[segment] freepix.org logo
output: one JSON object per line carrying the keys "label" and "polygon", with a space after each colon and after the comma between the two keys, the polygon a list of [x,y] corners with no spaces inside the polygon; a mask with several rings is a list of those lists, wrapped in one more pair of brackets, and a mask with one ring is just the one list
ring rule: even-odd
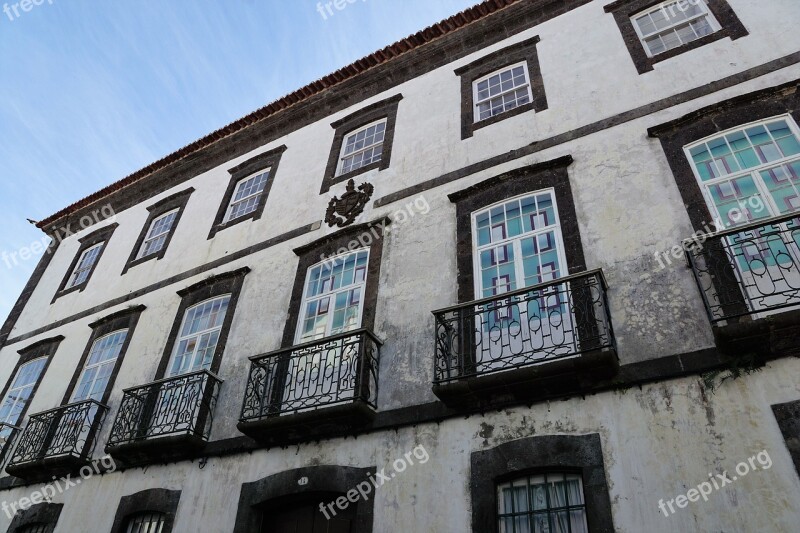
{"label": "freepix.org logo", "polygon": [[20,0],[20,1],[12,4],[4,3],[2,11],[8,18],[12,22],[22,16],[22,14],[29,12],[35,7],[40,6],[45,3],[52,5],[55,0]]}

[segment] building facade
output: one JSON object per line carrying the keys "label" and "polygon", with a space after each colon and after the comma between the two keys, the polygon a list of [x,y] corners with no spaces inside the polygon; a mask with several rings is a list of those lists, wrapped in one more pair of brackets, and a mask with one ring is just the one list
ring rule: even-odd
{"label": "building facade", "polygon": [[800,520],[800,385],[800,229],[800,4],[795,0],[684,0],[488,0],[281,99],[38,223],[54,239],[0,333],[2,454],[0,529],[11,531],[428,532],[795,531]]}

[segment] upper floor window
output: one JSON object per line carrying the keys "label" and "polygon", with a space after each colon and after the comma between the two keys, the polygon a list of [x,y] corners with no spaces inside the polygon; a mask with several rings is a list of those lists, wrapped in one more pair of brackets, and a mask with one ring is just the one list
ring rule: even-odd
{"label": "upper floor window", "polygon": [[296,340],[298,344],[360,328],[363,309],[362,303],[366,284],[369,249],[364,249],[340,256],[312,267],[309,269],[301,307],[302,314]]}
{"label": "upper floor window", "polygon": [[113,234],[119,224],[113,223],[78,239],[80,246],[51,303],[55,302],[58,298],[69,293],[84,290],[104,253]]}
{"label": "upper floor window", "polygon": [[381,160],[387,120],[385,118],[381,120],[368,125],[348,135],[342,148],[341,161],[337,172],[337,176],[348,173]]}
{"label": "upper floor window", "polygon": [[403,95],[398,94],[382,101],[374,103],[332,123],[335,133],[320,193],[325,193],[335,184],[349,180],[355,176],[375,169],[382,170],[389,169],[398,107]]}
{"label": "upper floor window", "polygon": [[164,513],[156,512],[141,512],[130,517],[127,522],[125,533],[162,533],[166,521],[166,517]]}
{"label": "upper floor window", "polygon": [[792,118],[788,115],[753,123],[711,137],[685,147],[686,152],[712,214],[727,227],[741,225],[756,220],[800,210],[800,131]]}
{"label": "upper floor window", "polygon": [[208,238],[213,238],[219,231],[249,220],[258,220],[264,212],[271,188],[275,180],[279,164],[283,154],[287,149],[286,144],[253,157],[228,170],[230,179],[210,232]]}
{"label": "upper floor window", "polygon": [[704,0],[680,0],[667,2],[651,8],[633,17],[634,25],[649,57],[653,57],[666,51],[674,49],[720,30],[720,26]]}
{"label": "upper floor window", "polygon": [[127,338],[128,329],[114,332],[100,338],[94,342],[72,398],[72,402],[78,402],[86,400],[102,401],[114,368]]}
{"label": "upper floor window", "polygon": [[564,533],[587,533],[588,529],[582,479],[581,475],[561,472],[528,476],[498,485],[497,490],[499,533],[553,532]]}
{"label": "upper floor window", "polygon": [[168,376],[170,377],[201,370],[208,370],[212,363],[228,309],[231,295],[227,294],[200,303],[191,307],[186,310],[169,366]]}
{"label": "upper floor window", "polygon": [[253,176],[242,179],[237,183],[234,194],[225,217],[226,223],[254,212],[258,206],[260,198],[264,191],[269,178],[271,169],[268,168],[263,171]]}
{"label": "upper floor window", "polygon": [[146,237],[139,251],[138,258],[140,259],[149,256],[158,252],[164,248],[168,236],[176,220],[179,210],[175,209],[155,219],[151,224]]}
{"label": "upper floor window", "polygon": [[638,73],[643,74],[654,69],[655,64],[689,51],[728,37],[733,40],[746,36],[748,32],[726,0],[617,0],[604,6],[605,11],[613,14]]}
{"label": "upper floor window", "polygon": [[455,74],[461,78],[461,120],[462,140],[472,136],[476,130],[529,111],[540,112],[548,108],[543,79],[538,59],[537,44],[541,38],[535,36],[480,58],[455,70]]}
{"label": "upper floor window", "polygon": [[33,389],[38,382],[43,370],[47,364],[48,356],[44,356],[28,362],[19,367],[13,380],[0,406],[0,423],[4,423],[12,425],[18,424],[22,413],[31,397]]}
{"label": "upper floor window", "polygon": [[532,96],[527,65],[523,62],[508,67],[477,80],[473,84],[475,107],[475,118],[476,122],[504,113],[532,101]]}
{"label": "upper floor window", "polygon": [[69,289],[81,285],[87,281],[95,265],[98,260],[103,247],[105,243],[101,243],[94,245],[87,249],[81,254],[77,264],[74,268],[65,289]]}

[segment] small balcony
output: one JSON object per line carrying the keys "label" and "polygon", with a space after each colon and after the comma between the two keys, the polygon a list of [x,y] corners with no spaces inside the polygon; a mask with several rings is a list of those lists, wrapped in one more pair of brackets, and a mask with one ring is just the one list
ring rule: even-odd
{"label": "small balcony", "polygon": [[761,353],[776,353],[800,355],[800,348],[794,340],[800,335],[800,218],[797,213],[760,221],[715,233],[696,236],[684,242],[686,255],[701,294],[720,349],[731,353],[755,350]]}
{"label": "small balcony", "polygon": [[360,329],[253,357],[238,428],[244,433],[262,442],[278,444],[316,436],[343,435],[372,421],[377,405],[379,354],[381,342],[373,333],[365,329]]}
{"label": "small balcony", "polygon": [[126,389],[105,449],[107,453],[127,463],[134,463],[158,458],[169,459],[186,457],[202,450],[210,436],[214,410],[222,380],[207,370],[191,373],[159,380],[142,386]]}
{"label": "small balcony", "polygon": [[108,409],[106,406],[94,400],[85,400],[31,415],[25,428],[18,437],[16,446],[5,470],[11,475],[25,479],[42,479],[74,472],[90,462],[98,434]]}
{"label": "small balcony", "polygon": [[525,401],[576,391],[597,380],[613,376],[618,368],[616,348],[607,299],[607,285],[601,270],[595,270],[435,311],[435,360],[433,392],[451,408],[485,406]]}

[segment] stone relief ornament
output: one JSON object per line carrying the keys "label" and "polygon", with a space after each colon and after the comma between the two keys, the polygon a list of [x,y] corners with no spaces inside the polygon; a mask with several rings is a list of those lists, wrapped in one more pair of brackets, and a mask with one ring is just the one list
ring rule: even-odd
{"label": "stone relief ornament", "polygon": [[374,188],[372,184],[366,183],[361,184],[356,191],[354,180],[350,179],[347,184],[346,191],[341,198],[334,196],[330,201],[326,212],[325,221],[330,227],[336,226],[341,228],[352,224],[361,213],[373,194]]}

